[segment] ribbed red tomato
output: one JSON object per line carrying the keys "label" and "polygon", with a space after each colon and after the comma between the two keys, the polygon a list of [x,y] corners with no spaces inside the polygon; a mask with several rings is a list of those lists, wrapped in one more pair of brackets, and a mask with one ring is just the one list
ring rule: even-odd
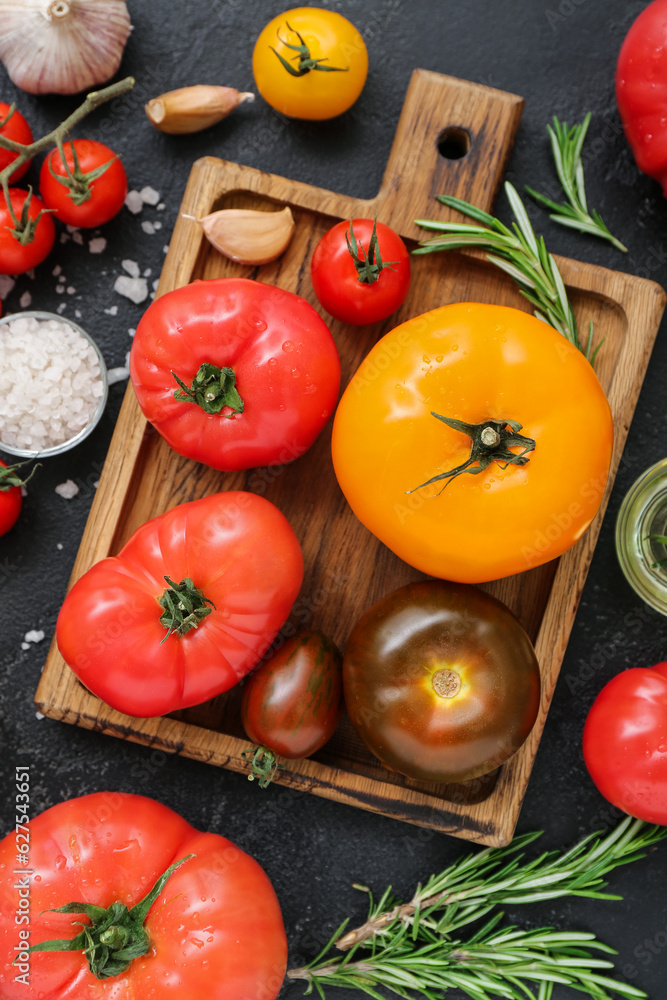
{"label": "ribbed red tomato", "polygon": [[[0,841],[0,978],[3,1000],[188,1000],[272,1000],[278,994],[286,969],[287,942],[279,905],[270,881],[258,863],[222,836],[199,832],[174,811],[153,800],[132,794],[101,792],[66,801],[44,812]],[[53,940],[67,944],[83,933],[82,922],[90,938],[73,951],[26,952],[29,947]],[[29,850],[29,867],[20,863],[28,854],[16,853],[26,844]],[[52,912],[73,902],[67,913]],[[177,865],[162,884],[158,881]]]}
{"label": "ribbed red tomato", "polygon": [[183,504],[141,525],[115,557],[103,559],[84,574],[68,593],[57,620],[57,640],[62,656],[85,685],[112,707],[135,717],[156,716],[205,701],[237,684],[265,654],[290,611],[302,583],[303,559],[299,543],[285,516],[270,501],[249,492],[228,491]]}
{"label": "ribbed red tomato", "polygon": [[340,379],[340,362],[334,340],[320,316],[307,302],[291,292],[243,277],[198,281],[163,295],[149,307],[139,324],[131,349],[130,371],[137,398],[146,417],[177,452],[218,469],[233,470],[293,462],[311,446],[335,409]]}

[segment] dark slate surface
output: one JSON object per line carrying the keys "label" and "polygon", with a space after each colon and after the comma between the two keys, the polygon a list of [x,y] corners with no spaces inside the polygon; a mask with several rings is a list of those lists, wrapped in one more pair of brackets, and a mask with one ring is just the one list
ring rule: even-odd
{"label": "dark slate surface", "polygon": [[[103,135],[122,156],[133,188],[154,185],[167,207],[161,212],[148,206],[140,217],[124,211],[102,231],[109,244],[101,257],[72,242],[59,246],[33,279],[21,277],[3,306],[17,312],[21,294],[29,290],[35,307],[53,311],[66,299],[66,317],[80,309],[82,325],[98,339],[110,367],[122,364],[142,309],[112,291],[123,258],[132,258],[157,278],[192,160],[209,153],[362,197],[377,191],[412,68],[420,66],[522,94],[527,104],[507,176],[517,185],[543,186],[554,180],[544,126],[554,112],[572,123],[593,111],[586,174],[590,202],[630,248],[626,258],[608,245],[556,227],[541,212],[533,214],[553,251],[667,282],[667,206],[656,183],[638,174],[619,127],[613,92],[614,63],[625,32],[646,3],[626,0],[410,0],[327,3],[351,18],[367,40],[372,68],[358,105],[340,119],[325,125],[283,121],[260,99],[211,131],[178,139],[154,132],[141,111],[145,99],[170,88],[200,82],[217,82],[252,90],[251,51],[260,25],[284,8],[279,0],[193,0],[172,6],[157,0],[130,0],[134,25],[121,70],[137,76],[137,90],[120,101],[112,117],[106,107],[84,125],[81,134]],[[1,812],[4,831],[13,825],[12,778],[14,763],[32,765],[32,814],[66,798],[97,790],[127,790],[152,795],[180,812],[197,826],[224,833],[262,862],[279,892],[294,962],[312,953],[347,913],[361,918],[364,904],[350,885],[359,881],[381,891],[389,881],[402,893],[468,849],[464,843],[309,796],[274,788],[261,793],[241,776],[36,717],[32,699],[124,391],[124,384],[113,386],[104,420],[91,438],[72,453],[46,462],[29,494],[19,525],[0,542],[0,596],[3,612],[0,684]],[[664,387],[667,380],[667,347],[663,330],[658,339],[578,615],[520,821],[521,831],[545,827],[545,844],[560,847],[610,821],[610,811],[586,775],[580,747],[586,711],[603,683],[624,667],[655,663],[666,656],[667,623],[641,603],[623,580],[613,549],[614,520],[624,493],[645,468],[665,455]],[[566,901],[525,910],[524,922],[594,930],[619,950],[618,969],[657,1000],[667,996],[667,914],[664,903],[667,845],[644,862],[613,877],[625,902]],[[0,98],[17,100],[39,134],[75,107],[75,101],[18,94],[0,70]],[[70,502],[55,494],[54,487],[70,477],[82,487]],[[25,651],[20,648],[25,631],[41,627],[48,638]],[[75,294],[57,294],[52,269],[58,263]],[[163,229],[151,236],[141,231],[141,220],[161,221]],[[558,1000],[572,994],[557,989]]]}

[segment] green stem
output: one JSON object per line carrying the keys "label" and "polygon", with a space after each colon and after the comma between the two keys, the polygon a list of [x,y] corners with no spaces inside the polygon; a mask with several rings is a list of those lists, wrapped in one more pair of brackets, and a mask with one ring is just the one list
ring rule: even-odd
{"label": "green stem", "polygon": [[0,492],[8,491],[13,488],[27,485],[27,484],[40,466],[40,464],[35,465],[27,477],[22,479],[16,472],[30,462],[23,462],[7,466],[0,465]]}
{"label": "green stem", "polygon": [[350,229],[345,234],[347,247],[356,269],[359,282],[363,284],[372,284],[378,280],[383,269],[387,268],[393,270],[398,261],[383,263],[376,231],[377,215],[374,220],[373,228],[367,251],[357,241],[353,229],[353,221],[350,219]]}
{"label": "green stem", "polygon": [[295,56],[291,57],[293,61],[299,60],[296,69],[272,46],[270,47],[286,71],[292,76],[301,77],[312,71],[337,72],[347,72],[350,67],[337,67],[323,64],[328,61],[328,57],[313,59],[309,49],[300,33],[291,27],[288,22],[285,22],[288,29],[299,38],[300,45],[293,45],[282,39],[278,31],[276,33],[279,40],[285,47],[296,52]]}
{"label": "green stem", "polygon": [[162,639],[163,643],[173,631],[182,636],[200,625],[204,618],[211,614],[216,605],[204,595],[202,590],[196,587],[191,578],[185,578],[177,584],[165,575],[168,586],[158,600],[163,612],[159,619],[161,624],[167,631],[167,635]]}
{"label": "green stem", "polygon": [[250,762],[250,773],[247,780],[252,781],[258,778],[259,788],[267,788],[279,769],[284,769],[285,765],[278,763],[275,753],[271,750],[262,746],[251,749],[242,752],[241,756],[246,760]]}
{"label": "green stem", "polygon": [[[523,466],[530,462],[527,453],[535,450],[535,440],[519,434],[522,426],[519,422],[511,420],[489,420],[474,424],[446,417],[431,411],[431,415],[454,430],[469,436],[471,440],[471,449],[469,457],[465,462],[454,468],[434,476],[417,487],[406,492],[411,493],[436,482],[445,481],[440,493],[454,479],[463,473],[478,474],[486,470],[492,462],[497,462],[503,470],[510,465]],[[523,448],[518,454],[509,450],[515,447]]]}
{"label": "green stem", "polygon": [[[0,135],[0,148],[20,154],[0,172],[0,182],[7,207],[15,228],[9,231],[21,242],[21,237],[25,230],[24,210],[21,221],[15,215],[9,195],[9,180],[17,168],[54,144],[61,148],[62,138],[92,111],[102,104],[130,90],[135,84],[134,78],[128,77],[98,91],[91,92],[77,109],[63,122],[45,136],[27,145],[21,144]],[[33,220],[32,233],[22,243],[31,242],[34,235],[34,230],[38,220]],[[28,198],[26,204],[30,203]]]}
{"label": "green stem", "polygon": [[44,941],[27,949],[31,952],[83,951],[86,956],[91,973],[99,980],[111,978],[125,973],[133,960],[147,953],[151,945],[149,934],[144,926],[148,913],[174,871],[196,855],[191,854],[171,865],[157,881],[149,893],[130,910],[124,903],[114,902],[107,908],[80,902],[73,902],[45,912],[73,914],[84,914],[91,923],[74,922],[84,929],[72,939]]}
{"label": "green stem", "polygon": [[232,412],[226,416],[244,412],[244,403],[236,387],[236,376],[234,370],[228,367],[220,367],[207,362],[203,362],[189,387],[172,370],[172,376],[181,388],[174,391],[174,397],[180,401],[195,403],[207,414],[219,414],[225,407],[229,407]]}

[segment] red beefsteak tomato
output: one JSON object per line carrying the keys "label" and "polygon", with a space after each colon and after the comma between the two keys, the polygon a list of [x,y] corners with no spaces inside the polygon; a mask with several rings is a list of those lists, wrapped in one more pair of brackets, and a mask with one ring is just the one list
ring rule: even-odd
{"label": "red beefsteak tomato", "polygon": [[130,372],[137,397],[144,414],[176,452],[220,470],[234,470],[291,462],[305,452],[313,443],[335,409],[340,380],[340,362],[335,343],[325,323],[307,302],[289,291],[240,277],[197,281],[162,296],[149,307],[138,326],[130,357]]}
{"label": "red beefsteak tomato", "polygon": [[609,681],[599,694],[590,710],[584,729],[583,748],[585,762],[591,776],[602,795],[615,806],[635,817],[651,823],[667,825],[667,661],[650,668],[634,668],[623,671]]}
{"label": "red beefsteak tomato", "polygon": [[[0,977],[3,1000],[44,997],[53,1000],[191,1000],[246,1000],[254,997],[271,1000],[278,994],[286,967],[287,943],[279,904],[268,877],[255,860],[220,835],[199,832],[172,810],[148,798],[130,794],[102,792],[63,802],[31,820],[21,842],[14,830],[0,844]],[[84,923],[93,945],[86,957],[80,950],[27,952],[27,948],[52,940],[68,944],[79,934]],[[29,865],[22,876],[16,848],[29,844]],[[137,955],[127,960],[128,950]],[[67,912],[53,912],[67,906]]]}
{"label": "red beefsteak tomato", "polygon": [[117,556],[101,560],[79,579],[66,597],[57,621],[57,642],[63,657],[86,686],[115,709],[139,717],[154,716],[203,702],[232,687],[263,657],[289,613],[302,583],[303,559],[298,540],[284,515],[269,501],[252,493],[230,490],[181,505],[139,527]]}

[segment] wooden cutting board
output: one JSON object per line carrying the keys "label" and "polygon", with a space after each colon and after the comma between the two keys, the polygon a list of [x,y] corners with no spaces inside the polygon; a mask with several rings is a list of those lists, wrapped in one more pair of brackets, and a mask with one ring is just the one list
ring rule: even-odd
{"label": "wooden cutting board", "polygon": [[[336,220],[375,215],[412,244],[424,234],[413,224],[416,217],[447,219],[453,215],[433,197],[440,192],[458,196],[488,210],[493,206],[524,105],[520,97],[422,70],[414,71],[379,194],[371,200],[359,200],[209,157],[194,164],[161,276],[158,295],[199,278],[246,275],[299,293],[321,311],[310,286],[309,261],[318,239]],[[461,785],[440,785],[412,780],[387,770],[366,750],[345,716],[333,738],[313,759],[289,762],[275,780],[291,787],[489,845],[506,844],[512,837],[606,506],[665,303],[663,289],[649,281],[562,258],[558,261],[583,330],[591,318],[604,342],[596,367],[612,407],[616,436],[610,479],[598,517],[581,541],[557,561],[486,587],[517,614],[536,646],[543,682],[540,715],[531,735],[519,753],[491,776]],[[291,620],[301,627],[322,629],[342,647],[356,619],[380,596],[422,576],[387,550],[354,517],[337,486],[330,459],[330,426],[307,454],[289,466],[223,474],[180,457],[146,424],[129,385],[73,572],[72,583],[97,561],[117,551],[140,524],[176,505],[220,490],[246,489],[266,496],[288,516],[303,547],[307,574]],[[239,720],[240,687],[205,704],[163,718],[135,719],[120,715],[87,691],[62,660],[53,641],[36,696],[36,705],[46,716],[247,773],[241,752],[249,747]],[[481,301],[528,308],[512,281],[480,256],[447,252],[413,259],[413,279],[407,302],[393,318],[371,327],[352,328],[326,317],[341,353],[344,386],[367,351],[385,331],[414,315],[453,301]],[[223,207],[274,208],[290,204],[298,227],[287,252],[277,261],[252,270],[231,263],[211,248],[193,219]]]}

